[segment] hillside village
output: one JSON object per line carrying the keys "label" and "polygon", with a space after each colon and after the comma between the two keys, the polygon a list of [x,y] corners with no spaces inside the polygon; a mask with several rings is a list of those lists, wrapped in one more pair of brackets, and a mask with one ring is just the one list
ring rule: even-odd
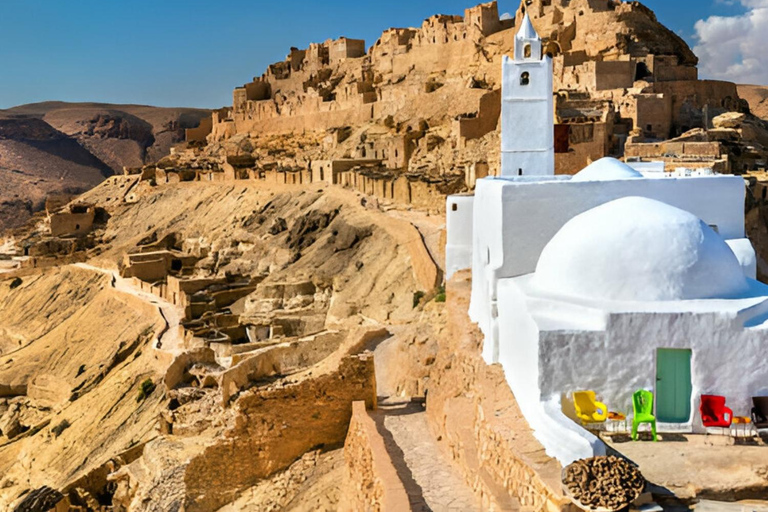
{"label": "hillside village", "polygon": [[[463,16],[434,16],[415,29],[389,29],[365,52],[365,42],[343,38],[292,50],[284,61],[270,65],[265,73],[233,91],[233,107],[214,112],[211,122],[187,133],[189,140],[205,147],[186,154],[195,162],[210,162],[213,168],[230,165],[285,182],[323,180],[372,191],[385,198],[418,205],[429,204],[429,193],[462,186],[472,189],[474,179],[498,173],[499,161],[493,150],[497,145],[500,108],[500,59],[513,51],[513,36],[522,16],[521,8],[514,19],[500,21],[495,1],[467,9]],[[570,175],[604,155],[666,162],[668,169],[708,167],[720,172],[742,172],[765,167],[765,128],[761,121],[747,115],[750,105],[739,97],[736,84],[698,79],[696,57],[679,37],[661,25],[650,10],[635,2],[576,1],[567,3],[536,0],[525,3],[535,29],[543,35],[545,53],[553,57],[556,104],[556,171]],[[292,144],[281,139],[290,134]]]}
{"label": "hillside village", "polygon": [[[435,15],[416,28],[392,28],[374,43],[344,38],[291,49],[287,57],[233,92],[233,106],[216,110],[157,163],[131,165],[78,197],[50,194],[42,212],[0,239],[0,501],[0,508],[21,512],[42,511],[436,510],[583,511],[573,492],[598,500],[580,480],[584,471],[595,471],[594,484],[616,489],[625,510],[724,510],[739,501],[766,499],[765,439],[661,433],[667,442],[630,444],[627,432],[589,433],[574,421],[560,440],[544,439],[517,378],[510,379],[508,356],[489,353],[497,343],[490,323],[469,314],[471,300],[485,277],[472,279],[464,252],[454,250],[449,220],[471,202],[478,179],[502,175],[502,62],[541,60],[552,67],[552,132],[553,174],[574,175],[605,156],[626,159],[620,172],[639,175],[635,168],[678,178],[655,178],[698,198],[696,184],[712,173],[737,174],[748,180],[746,212],[741,210],[742,179],[709,176],[728,189],[727,198],[711,204],[714,229],[737,245],[748,236],[754,244],[727,268],[754,278],[768,275],[768,224],[764,219],[768,129],[732,83],[699,79],[692,50],[639,2],[580,0],[525,0],[513,17],[501,20],[496,1],[469,8],[461,15]],[[585,453],[584,438],[639,463],[572,463],[570,452]],[[555,175],[547,187],[575,191],[603,186]],[[541,57],[514,44],[520,33],[541,42]],[[520,85],[538,85],[539,72],[521,74]],[[521,216],[537,213],[523,202]],[[534,320],[548,326],[545,311]]]}

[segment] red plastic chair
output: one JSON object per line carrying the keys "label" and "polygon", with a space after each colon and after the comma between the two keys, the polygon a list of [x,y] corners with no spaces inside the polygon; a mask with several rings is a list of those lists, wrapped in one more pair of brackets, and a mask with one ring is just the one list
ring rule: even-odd
{"label": "red plastic chair", "polygon": [[733,413],[731,409],[725,406],[726,398],[722,396],[710,395],[701,395],[700,410],[702,421],[704,427],[721,427],[723,428],[730,427],[733,419]]}

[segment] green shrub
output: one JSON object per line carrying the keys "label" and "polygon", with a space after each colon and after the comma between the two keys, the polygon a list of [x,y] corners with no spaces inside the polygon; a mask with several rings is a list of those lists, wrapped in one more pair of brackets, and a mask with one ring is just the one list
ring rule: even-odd
{"label": "green shrub", "polygon": [[446,300],[446,294],[445,287],[442,285],[438,287],[437,292],[435,298],[435,302],[440,303],[444,303]]}
{"label": "green shrub", "polygon": [[141,383],[139,394],[136,401],[139,403],[146,399],[155,390],[156,386],[152,380],[148,378]]}
{"label": "green shrub", "polygon": [[425,292],[421,291],[415,291],[413,295],[413,308],[416,308],[419,304],[421,300],[425,295]]}

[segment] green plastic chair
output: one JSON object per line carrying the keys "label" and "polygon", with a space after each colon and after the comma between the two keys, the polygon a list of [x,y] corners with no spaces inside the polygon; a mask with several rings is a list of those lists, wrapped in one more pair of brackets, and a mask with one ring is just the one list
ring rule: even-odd
{"label": "green plastic chair", "polygon": [[651,425],[651,429],[653,441],[657,441],[656,428],[656,419],[653,413],[653,393],[646,390],[639,390],[633,394],[633,417],[632,440],[636,441],[638,437],[638,428],[640,424],[647,423]]}

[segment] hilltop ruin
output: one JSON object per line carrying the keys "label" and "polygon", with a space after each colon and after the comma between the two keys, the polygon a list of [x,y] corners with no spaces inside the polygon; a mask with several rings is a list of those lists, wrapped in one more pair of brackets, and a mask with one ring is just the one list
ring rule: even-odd
{"label": "hilltop ruin", "polygon": [[[420,28],[390,28],[366,51],[364,41],[342,38],[311,45],[306,49],[292,48],[285,60],[273,64],[260,76],[233,91],[233,106],[214,112],[210,123],[187,133],[193,149],[170,159],[182,168],[208,162],[209,168],[224,172],[221,178],[259,178],[284,183],[323,181],[357,189],[383,199],[436,208],[443,195],[474,186],[474,179],[498,173],[501,58],[514,52],[514,33],[526,11],[543,39],[544,50],[554,61],[556,172],[570,175],[603,155],[665,162],[669,171],[677,166],[714,168],[718,172],[741,172],[764,167],[766,130],[758,119],[755,129],[724,132],[716,117],[729,112],[749,113],[749,107],[733,83],[698,79],[697,59],[685,42],[658,22],[653,12],[638,2],[579,0],[530,0],[522,3],[514,18],[500,20],[496,1],[466,9],[464,16],[438,15],[426,19]],[[676,144],[659,144],[677,137]]]}

